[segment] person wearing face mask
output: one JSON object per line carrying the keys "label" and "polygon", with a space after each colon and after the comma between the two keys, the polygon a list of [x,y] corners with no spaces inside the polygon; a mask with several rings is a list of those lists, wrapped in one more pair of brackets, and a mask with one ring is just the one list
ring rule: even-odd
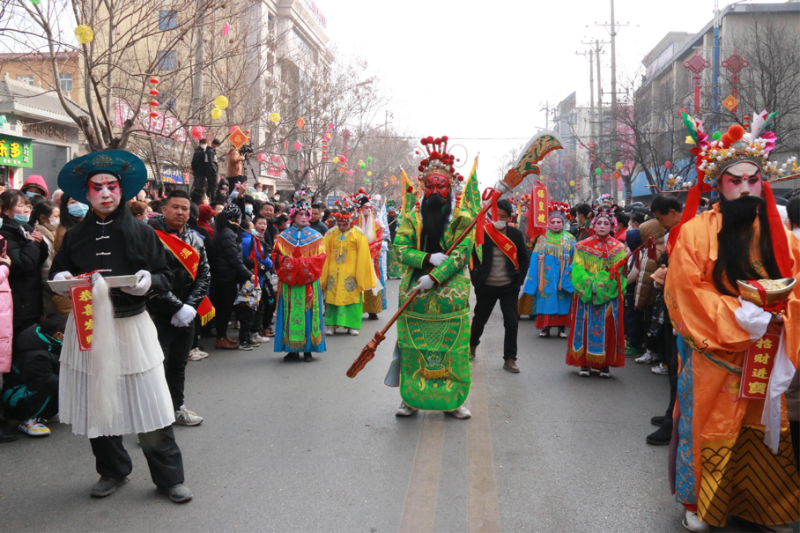
{"label": "person wearing face mask", "polygon": [[[54,258],[62,244],[64,236],[68,230],[81,222],[86,215],[89,209],[88,205],[79,202],[62,193],[60,204],[60,211],[59,224],[54,233],[54,239],[52,249],[53,256]],[[51,299],[54,310],[60,314],[67,316],[71,310],[71,302],[69,297],[53,293]]]}
{"label": "person wearing face mask", "polygon": [[572,283],[574,291],[567,356],[567,365],[580,367],[579,373],[580,377],[589,377],[592,369],[598,370],[601,378],[610,378],[610,367],[623,367],[625,362],[625,347],[623,305],[622,296],[626,291],[627,279],[622,273],[620,263],[625,257],[625,245],[617,240],[612,235],[616,221],[614,214],[616,207],[611,196],[605,193],[593,202],[591,223],[594,235],[576,244],[572,272]]}
{"label": "person wearing face mask", "polygon": [[517,305],[521,287],[525,280],[525,275],[528,271],[529,259],[524,236],[521,231],[508,225],[513,209],[511,204],[507,199],[497,201],[498,220],[487,223],[485,230],[486,238],[482,247],[482,259],[473,251],[471,277],[475,290],[476,302],[470,337],[470,354],[474,357],[486,324],[497,302],[500,302],[505,332],[503,349],[504,369],[512,373],[521,372],[516,364],[517,352],[517,339],[519,318]]}
{"label": "person wearing face mask", "polygon": [[3,402],[6,406],[5,413],[9,418],[22,421],[17,429],[31,437],[45,437],[50,435],[50,429],[44,424],[59,412],[58,393],[59,385],[60,357],[67,318],[57,313],[47,315],[41,323],[33,324],[21,332],[14,340],[14,349],[13,366],[4,379],[2,395]]}
{"label": "person wearing face mask", "polygon": [[30,219],[31,207],[29,198],[21,191],[10,190],[0,194],[0,210],[2,214],[2,225],[0,233],[7,242],[7,256],[12,260],[8,280],[11,290],[14,305],[13,328],[15,334],[35,323],[42,314],[42,281],[39,268],[47,261],[49,252],[41,232]]}
{"label": "person wearing face mask", "polygon": [[48,256],[46,261],[42,265],[40,270],[43,282],[42,289],[44,314],[49,314],[55,311],[52,302],[52,298],[53,294],[46,282],[47,282],[52,260],[55,255],[54,243],[55,233],[60,222],[60,209],[53,201],[45,200],[36,205],[31,212],[31,220],[37,222],[37,228],[42,233],[43,241],[48,245]]}
{"label": "person wearing face mask", "polygon": [[38,195],[48,199],[49,195],[49,191],[43,177],[39,175],[32,175],[27,178],[20,191],[24,193],[30,198]]}
{"label": "person wearing face mask", "polygon": [[[93,209],[81,223],[67,232],[53,262],[50,275],[52,281],[69,281],[77,277],[89,277],[89,283],[75,293],[75,312],[81,320],[68,319],[60,362],[59,415],[62,423],[71,424],[73,433],[88,436],[100,478],[89,492],[93,498],[108,497],[126,483],[133,464],[123,444],[123,435],[137,434],[154,484],[175,503],[185,503],[193,497],[185,483],[182,456],[173,431],[175,412],[164,368],[164,357],[156,327],[146,309],[147,301],[173,290],[174,275],[167,261],[166,250],[153,228],[135,219],[125,204],[143,188],[147,180],[147,167],[136,155],[123,150],[106,150],[81,156],[67,163],[59,173],[58,186],[73,198],[85,198]],[[132,277],[123,287],[109,288],[106,278]]]}
{"label": "person wearing face mask", "polygon": [[569,223],[571,217],[568,204],[560,202],[550,202],[548,209],[548,228],[546,234],[538,239],[533,252],[534,260],[531,261],[523,292],[533,296],[533,311],[536,315],[536,327],[541,329],[540,337],[550,337],[550,327],[558,327],[559,337],[567,338],[566,328],[568,324],[571,305],[571,294],[575,291],[571,281],[573,255],[576,242],[574,237],[564,229]]}

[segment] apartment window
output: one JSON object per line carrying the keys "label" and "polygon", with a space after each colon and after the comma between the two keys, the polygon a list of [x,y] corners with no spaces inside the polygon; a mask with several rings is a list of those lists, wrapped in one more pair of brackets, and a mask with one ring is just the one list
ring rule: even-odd
{"label": "apartment window", "polygon": [[173,10],[161,10],[159,13],[159,30],[168,30],[173,29],[177,27],[177,11]]}
{"label": "apartment window", "polygon": [[59,74],[60,87],[63,92],[72,92],[73,88],[73,74],[65,74],[61,73],[63,74]]}
{"label": "apartment window", "polygon": [[34,85],[34,76],[31,74],[21,74],[16,77],[18,82],[19,81],[30,85]]}
{"label": "apartment window", "polygon": [[171,71],[177,69],[177,55],[176,51],[159,51],[157,55],[158,64],[158,68],[162,71]]}

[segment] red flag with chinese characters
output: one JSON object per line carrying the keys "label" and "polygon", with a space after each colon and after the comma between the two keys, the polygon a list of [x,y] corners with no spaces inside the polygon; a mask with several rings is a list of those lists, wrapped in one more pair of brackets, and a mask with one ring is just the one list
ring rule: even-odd
{"label": "red flag with chinese characters", "polygon": [[530,240],[546,233],[548,222],[548,211],[549,197],[547,187],[540,182],[535,182],[531,196],[531,213],[528,224],[528,239]]}
{"label": "red flag with chinese characters", "polygon": [[778,334],[767,333],[750,347],[746,353],[743,366],[740,394],[740,398],[766,400],[769,379],[779,347],[780,338]]}
{"label": "red flag with chinese characters", "polygon": [[73,314],[75,321],[80,351],[91,351],[93,327],[92,304],[92,286],[88,284],[85,285],[79,285],[70,287],[70,294]]}

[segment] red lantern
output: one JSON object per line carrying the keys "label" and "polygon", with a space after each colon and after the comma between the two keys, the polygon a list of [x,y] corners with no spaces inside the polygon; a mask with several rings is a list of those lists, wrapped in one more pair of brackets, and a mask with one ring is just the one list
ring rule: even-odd
{"label": "red lantern", "polygon": [[664,164],[664,168],[668,170],[672,168],[673,165],[672,162],[668,161],[667,160]]}
{"label": "red lantern", "polygon": [[158,112],[156,111],[151,111],[150,114],[151,117],[154,118],[158,117]]}
{"label": "red lantern", "polygon": [[247,129],[249,130],[245,130],[245,134],[248,135],[251,133],[251,130]]}
{"label": "red lantern", "polygon": [[155,100],[151,100],[149,103],[150,106],[154,108],[158,106],[159,104],[159,102]]}
{"label": "red lantern", "polygon": [[153,88],[149,91],[149,94],[154,97],[158,96],[159,92],[157,89]]}
{"label": "red lantern", "polygon": [[204,127],[202,126],[192,126],[190,129],[190,133],[191,137],[197,141],[198,141],[203,137],[204,133]]}
{"label": "red lantern", "polygon": [[154,77],[152,77],[149,79],[149,83],[150,83],[153,85],[157,85],[159,82],[158,78]]}
{"label": "red lantern", "polygon": [[608,175],[603,175],[602,177],[603,181],[608,181],[609,179]]}

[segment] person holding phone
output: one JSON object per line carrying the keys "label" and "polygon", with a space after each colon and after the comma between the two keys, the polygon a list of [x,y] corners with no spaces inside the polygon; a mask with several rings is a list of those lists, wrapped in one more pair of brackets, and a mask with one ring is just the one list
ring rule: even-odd
{"label": "person holding phone", "polygon": [[29,198],[23,193],[17,190],[10,190],[0,194],[0,212],[2,212],[2,225],[0,233],[7,243],[7,255],[11,260],[8,278],[13,301],[13,330],[15,334],[37,322],[43,311],[42,300],[42,281],[39,270],[48,257],[48,249],[35,221],[32,228],[29,224],[32,207]]}

